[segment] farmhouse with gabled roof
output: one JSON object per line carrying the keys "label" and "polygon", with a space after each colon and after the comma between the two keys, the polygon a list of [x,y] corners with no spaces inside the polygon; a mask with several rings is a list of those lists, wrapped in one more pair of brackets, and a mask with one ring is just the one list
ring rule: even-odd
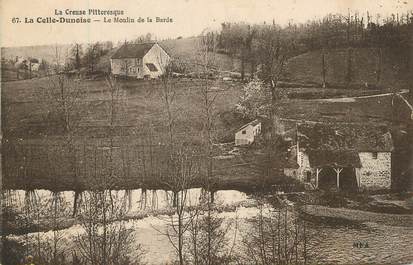
{"label": "farmhouse with gabled roof", "polygon": [[391,187],[391,159],[393,147],[392,139],[391,135],[386,126],[380,126],[352,124],[337,124],[305,123],[297,126],[297,163],[300,167],[295,170],[287,170],[288,174],[294,176],[300,180],[311,184],[314,188],[355,190],[360,189],[387,189]]}
{"label": "farmhouse with gabled roof", "polygon": [[113,54],[110,60],[111,64],[111,71],[113,75],[118,76],[134,77],[140,79],[146,78],[150,79],[157,78],[163,74],[167,65],[171,59],[167,52],[157,43],[145,43],[133,44],[125,43]]}

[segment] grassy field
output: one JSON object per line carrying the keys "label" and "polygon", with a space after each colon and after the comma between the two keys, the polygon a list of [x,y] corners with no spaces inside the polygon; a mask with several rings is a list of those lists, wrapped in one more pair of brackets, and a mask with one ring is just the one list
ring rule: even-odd
{"label": "grassy field", "polygon": [[[175,58],[185,61],[200,63],[200,56],[198,53],[200,42],[200,37],[193,37],[191,38],[186,38],[174,40],[169,40],[163,41],[159,44],[163,47]],[[240,63],[238,59],[233,59],[226,55],[216,53],[213,58],[213,64],[217,70],[224,71],[239,71],[240,67]]]}
{"label": "grassy field", "polygon": [[[65,144],[63,125],[55,114],[52,103],[45,100],[43,90],[50,89],[50,82],[47,78],[2,83],[2,116],[3,134],[6,139],[3,150],[7,157],[4,162],[4,185],[8,187],[17,187],[24,184],[30,187],[69,189],[76,186],[85,187],[92,182],[97,173],[104,176],[107,169],[107,150],[104,146],[109,146],[110,122],[110,94],[104,80],[85,81],[80,84],[84,92],[76,110],[79,115],[74,132],[75,152],[70,154]],[[119,80],[118,85],[120,89],[120,96],[114,107],[115,116],[114,145],[118,148],[114,151],[116,174],[122,177],[122,181],[113,185],[117,187],[140,187],[145,176],[151,176],[152,180],[145,179],[155,186],[154,176],[159,176],[165,165],[165,148],[168,143],[166,111],[162,99],[162,84],[158,81]],[[174,120],[174,137],[186,143],[200,145],[202,138],[203,114],[201,90],[204,80],[181,79],[172,81],[175,93],[172,108]],[[214,107],[217,141],[233,139],[234,131],[246,121],[231,113],[241,91],[237,83],[208,80],[211,96],[217,95]],[[71,169],[72,162],[77,164],[75,172]],[[94,158],[102,163],[98,165],[94,162]],[[59,165],[59,168],[51,168],[52,165]],[[77,157],[75,163],[70,159]]]}
{"label": "grassy field", "polygon": [[[378,53],[376,49],[362,48],[353,49],[352,62],[351,82],[350,85],[356,87],[364,87],[365,83],[369,83],[370,87],[375,86],[389,88],[408,88],[409,83],[411,76],[406,59],[409,54],[404,54],[399,51],[384,50],[380,82],[376,83],[376,74],[378,62]],[[290,80],[320,84],[322,83],[322,60],[321,51],[313,51],[294,57],[288,62],[285,77]],[[336,49],[334,50],[327,50],[325,54],[326,70],[326,82],[331,86],[342,87],[346,85],[347,63],[347,50],[343,49]]]}
{"label": "grassy field", "polygon": [[[80,83],[83,93],[76,112],[79,114],[74,139],[75,149],[71,154],[64,145],[65,140],[63,126],[59,120],[51,103],[46,100],[42,91],[50,88],[50,82],[47,78],[2,83],[2,116],[3,134],[6,140],[2,150],[6,154],[4,162],[4,187],[22,188],[23,183],[26,187],[66,189],[75,187],[86,188],[92,183],[97,181],[96,175],[104,176],[109,163],[107,149],[109,145],[110,95],[104,80],[85,80]],[[114,144],[115,172],[119,178],[113,185],[117,188],[139,187],[144,183],[148,186],[157,187],[156,180],[165,169],[165,149],[168,143],[166,121],[166,114],[162,99],[162,84],[158,81],[119,80],[120,93],[119,101],[115,105],[115,117]],[[390,97],[377,97],[338,102],[326,100],[289,99],[280,104],[280,115],[286,119],[292,119],[292,124],[299,120],[354,122],[390,122],[394,115]],[[173,84],[175,94],[173,107],[174,125],[174,137],[192,145],[202,146],[202,137],[203,115],[201,89],[206,80],[174,79]],[[234,133],[245,121],[233,111],[241,93],[242,83],[210,80],[210,95],[217,95],[214,109],[217,138],[215,142],[230,142],[234,140]],[[256,179],[262,179],[263,173],[257,158],[260,154],[246,156],[236,156],[217,160],[215,174],[220,185],[225,188],[253,187]],[[343,90],[320,90],[317,91],[325,96],[345,96]],[[311,94],[316,88],[290,89],[291,93],[305,92]],[[358,91],[346,91],[351,95],[358,95]],[[280,179],[274,178],[269,183],[277,183]]]}
{"label": "grassy field", "polygon": [[374,122],[389,122],[396,118],[393,107],[391,103],[391,96],[387,96],[385,97],[363,98],[339,102],[340,101],[317,100],[292,100],[282,103],[280,109],[283,117],[289,119],[338,122],[365,122],[369,121]]}
{"label": "grassy field", "polygon": [[[44,135],[53,136],[58,136],[62,134],[62,125],[55,116],[52,102],[47,102],[44,90],[51,90],[51,81],[46,78],[3,83],[2,96],[3,120],[3,132],[5,136],[10,137],[32,138]],[[164,131],[166,122],[165,106],[162,100],[162,85],[160,81],[149,81],[121,80],[117,83],[120,88],[120,96],[116,98],[115,111],[115,126],[146,128],[150,123],[156,133]],[[201,90],[204,80],[177,79],[170,82],[175,94],[172,106],[177,134],[184,132],[190,134],[194,130],[193,135],[197,136],[202,124],[202,114],[203,116]],[[79,85],[83,93],[75,113],[79,115],[77,122],[79,127],[78,134],[83,135],[94,136],[92,132],[88,133],[89,129],[108,126],[110,118],[110,95],[105,80],[95,80],[91,81],[82,81]],[[210,80],[208,85],[212,88],[210,92],[211,96],[218,94],[215,104],[215,113],[220,114],[232,110],[241,93],[240,84],[236,83]],[[242,125],[243,120],[236,122],[221,121],[218,115],[216,132],[223,137],[229,131]]]}
{"label": "grassy field", "polygon": [[[287,90],[291,99],[281,103],[280,113],[283,118],[298,119],[344,121],[364,121],[368,119],[389,121],[394,118],[394,108],[391,103],[391,96],[356,99],[342,102],[323,100],[310,100],[316,98],[322,98],[366,95],[383,92],[378,90],[346,90],[342,89],[292,88]],[[51,101],[44,97],[45,91],[51,89],[51,81],[47,78],[34,79],[3,83],[2,96],[2,112],[3,134],[7,137],[33,138],[47,136],[61,136],[63,127],[58,117]],[[120,94],[114,107],[115,113],[115,125],[124,128],[128,134],[127,128],[146,128],[151,127],[153,131],[160,134],[165,131],[166,117],[165,108],[162,99],[162,85],[160,81],[119,80],[118,84],[120,88]],[[73,113],[79,116],[74,118],[78,126],[77,134],[81,136],[96,137],[105,137],[104,129],[109,125],[110,117],[110,94],[104,79],[82,81],[79,85],[83,93],[77,108]],[[176,133],[184,133],[188,135],[192,135],[195,142],[199,141],[199,132],[202,128],[203,115],[201,89],[205,81],[197,79],[174,79],[171,83],[174,88],[175,94],[173,105]],[[232,139],[233,131],[247,121],[242,119],[232,112],[242,93],[242,84],[235,82],[225,82],[218,80],[210,80],[208,85],[212,88],[210,92],[212,96],[218,95],[214,105],[216,128],[219,142]],[[139,134],[133,131],[133,135]]]}

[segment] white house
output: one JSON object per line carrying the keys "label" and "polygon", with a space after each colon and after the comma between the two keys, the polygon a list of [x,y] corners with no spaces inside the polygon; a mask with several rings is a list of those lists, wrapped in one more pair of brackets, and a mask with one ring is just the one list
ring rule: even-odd
{"label": "white house", "polygon": [[28,60],[28,64],[29,70],[34,71],[38,71],[41,63],[41,60],[35,58],[31,58]]}
{"label": "white house", "polygon": [[42,60],[41,59],[31,58],[26,58],[17,56],[15,60],[15,64],[14,64],[16,68],[20,68],[22,67],[30,71],[34,71],[34,72],[38,71]]}
{"label": "white house", "polygon": [[14,63],[14,65],[16,68],[20,66],[21,64],[25,64],[27,60],[26,58],[20,56],[16,56]]}
{"label": "white house", "polygon": [[131,44],[125,43],[113,54],[110,60],[112,74],[116,76],[123,76],[134,77],[140,79],[146,78],[150,79],[157,78],[164,73],[165,69],[171,58],[165,50],[157,43],[149,43]]}
{"label": "white house", "polygon": [[393,146],[391,135],[386,126],[379,126],[348,124],[319,124],[301,124],[297,126],[297,138],[296,149],[298,169],[290,168],[284,169],[284,173],[312,186],[313,188],[332,189],[338,190],[381,189],[387,189],[391,188],[391,161]]}
{"label": "white house", "polygon": [[248,145],[254,142],[256,136],[260,134],[261,132],[261,122],[257,120],[248,123],[243,126],[239,129],[237,131],[235,134],[235,145],[237,146],[244,145]]}

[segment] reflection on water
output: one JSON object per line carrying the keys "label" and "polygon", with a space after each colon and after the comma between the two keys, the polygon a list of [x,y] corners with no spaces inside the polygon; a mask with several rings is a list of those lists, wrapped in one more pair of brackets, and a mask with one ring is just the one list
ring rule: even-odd
{"label": "reflection on water", "polygon": [[[157,190],[147,190],[138,189],[134,190],[128,190],[110,191],[119,198],[125,198],[128,205],[128,212],[132,213],[150,209],[155,210],[164,209],[172,206],[173,202],[173,191]],[[28,196],[32,201],[43,202],[51,200],[53,197],[53,193],[48,190],[35,190],[30,192],[22,190],[13,190],[8,192],[8,197],[14,207],[22,209]],[[223,190],[214,192],[215,203],[222,205],[233,205],[247,200],[247,196],[245,193],[234,190]],[[201,188],[187,189],[187,206],[195,206],[199,204],[199,200],[203,191]],[[58,193],[68,207],[70,207],[74,205],[75,192],[71,191],[63,191]],[[79,198],[80,204],[82,200],[81,198],[87,196],[87,191],[80,194]]]}

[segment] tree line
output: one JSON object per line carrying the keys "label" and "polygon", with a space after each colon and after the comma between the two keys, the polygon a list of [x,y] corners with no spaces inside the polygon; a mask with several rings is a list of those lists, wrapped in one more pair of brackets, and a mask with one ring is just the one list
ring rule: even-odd
{"label": "tree line", "polygon": [[239,59],[241,64],[241,75],[243,80],[248,71],[247,66],[250,68],[250,76],[253,77],[255,72],[260,71],[259,67],[267,57],[266,54],[268,52],[266,44],[271,34],[276,38],[279,43],[278,48],[290,49],[290,56],[300,54],[314,50],[320,50],[340,48],[354,48],[358,47],[377,48],[382,49],[387,48],[403,50],[407,53],[409,48],[411,48],[411,34],[413,22],[413,15],[412,11],[399,14],[393,14],[388,17],[381,17],[378,13],[375,17],[368,12],[364,14],[349,11],[347,15],[335,14],[329,14],[320,19],[310,20],[305,23],[294,23],[290,22],[285,26],[276,25],[274,20],[272,24],[266,23],[260,24],[238,23],[225,22],[221,24],[221,30],[218,36],[217,51],[223,53],[227,54],[233,58]]}

